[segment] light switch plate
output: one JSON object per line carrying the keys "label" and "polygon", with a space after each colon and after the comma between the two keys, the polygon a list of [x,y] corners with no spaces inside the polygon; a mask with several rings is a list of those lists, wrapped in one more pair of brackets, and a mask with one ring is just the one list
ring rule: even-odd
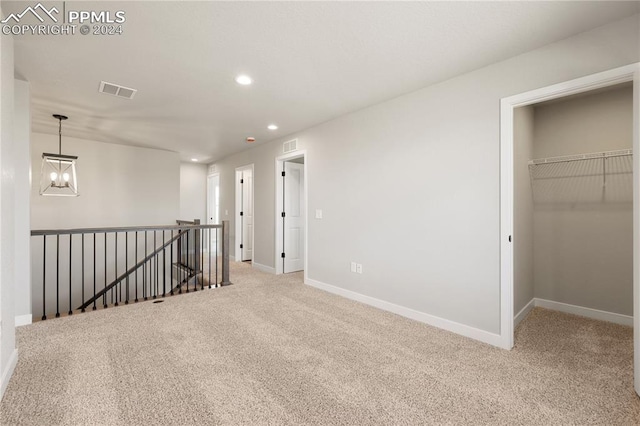
{"label": "light switch plate", "polygon": [[323,218],[323,214],[322,210],[318,209],[316,209],[315,214],[315,218],[317,219],[321,219]]}
{"label": "light switch plate", "polygon": [[351,272],[356,272],[357,266],[356,262],[351,262]]}

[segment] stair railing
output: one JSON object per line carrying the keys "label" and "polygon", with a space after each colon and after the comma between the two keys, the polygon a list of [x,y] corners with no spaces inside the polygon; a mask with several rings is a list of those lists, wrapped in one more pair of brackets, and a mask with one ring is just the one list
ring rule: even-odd
{"label": "stair railing", "polygon": [[229,277],[229,227],[228,220],[216,225],[203,225],[192,222],[178,221],[177,225],[164,226],[92,228],[32,231],[32,315],[44,320],[55,311],[56,318],[65,312],[71,316],[76,309],[83,313],[89,307],[96,311],[99,301],[103,308],[166,296],[170,294],[202,290],[231,284]]}

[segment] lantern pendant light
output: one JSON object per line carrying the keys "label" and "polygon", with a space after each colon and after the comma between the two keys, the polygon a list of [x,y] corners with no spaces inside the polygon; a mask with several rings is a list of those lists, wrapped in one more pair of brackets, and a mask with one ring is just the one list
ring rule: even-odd
{"label": "lantern pendant light", "polygon": [[59,150],[58,154],[46,153],[42,153],[42,161],[40,187],[40,195],[47,196],[79,196],[78,191],[76,169],[76,164],[77,156],[63,155],[61,151],[62,139],[62,121],[69,118],[63,115],[55,114],[52,116],[59,121]]}

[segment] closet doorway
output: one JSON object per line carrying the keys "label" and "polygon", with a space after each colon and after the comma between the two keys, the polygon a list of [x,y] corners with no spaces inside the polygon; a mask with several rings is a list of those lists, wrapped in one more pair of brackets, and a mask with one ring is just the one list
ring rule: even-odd
{"label": "closet doorway", "polygon": [[640,147],[638,131],[640,91],[638,77],[639,63],[503,99],[501,105],[501,334],[502,347],[513,348],[515,323],[524,318],[534,305],[621,324],[633,325],[634,351],[634,386],[640,395],[640,317],[639,237],[640,225],[639,193],[640,181],[638,152]]}

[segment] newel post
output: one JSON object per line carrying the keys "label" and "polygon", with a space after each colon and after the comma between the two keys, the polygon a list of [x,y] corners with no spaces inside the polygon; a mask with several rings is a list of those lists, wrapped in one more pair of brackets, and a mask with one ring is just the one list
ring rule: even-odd
{"label": "newel post", "polygon": [[223,220],[222,223],[222,280],[220,283],[221,286],[231,285],[232,284],[229,280],[229,243],[230,239],[229,234],[229,220]]}

